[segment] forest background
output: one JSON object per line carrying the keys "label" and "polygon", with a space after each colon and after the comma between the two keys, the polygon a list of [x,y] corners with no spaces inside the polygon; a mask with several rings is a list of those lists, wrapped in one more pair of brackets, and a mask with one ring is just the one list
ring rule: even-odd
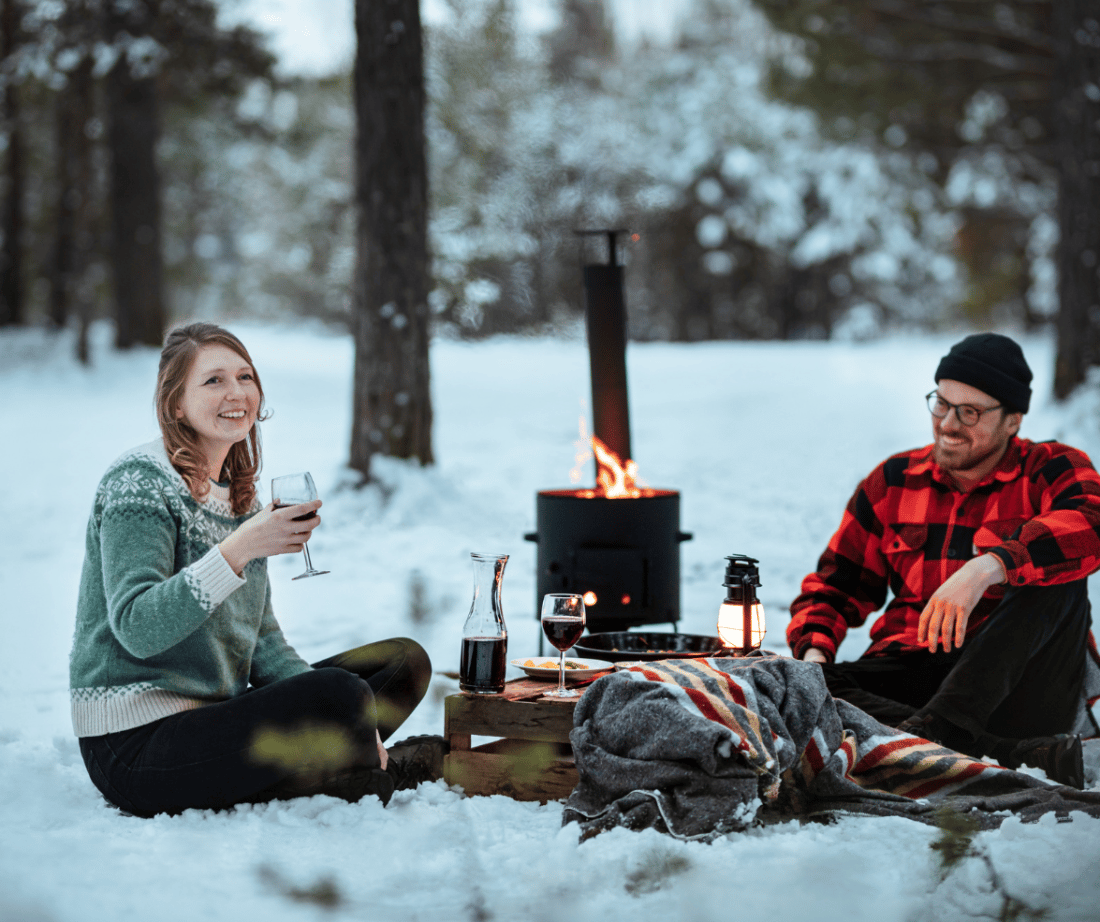
{"label": "forest background", "polygon": [[[581,265],[609,257],[575,230],[623,226],[630,336],[635,340],[866,338],[901,329],[1059,327],[1055,391],[1067,395],[1099,359],[1100,16],[1097,3],[864,0],[685,0],[663,39],[624,42],[605,0],[548,0],[542,29],[527,28],[514,0],[435,0],[424,30],[432,335],[467,338],[566,327],[582,316]],[[174,319],[306,316],[353,327],[356,207],[352,66],[324,76],[282,74],[262,35],[226,17],[234,4],[193,0],[0,0],[3,123],[0,127],[0,324],[76,325],[82,332],[99,316],[114,320],[118,347],[158,342]]]}

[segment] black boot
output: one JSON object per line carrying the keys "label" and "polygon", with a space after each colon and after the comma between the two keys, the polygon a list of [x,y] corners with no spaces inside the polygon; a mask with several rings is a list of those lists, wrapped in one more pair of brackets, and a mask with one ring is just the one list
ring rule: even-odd
{"label": "black boot", "polygon": [[394,791],[394,782],[390,775],[379,768],[369,768],[359,766],[332,772],[300,775],[287,778],[257,795],[250,801],[256,803],[326,794],[354,803],[369,795],[376,795],[386,806]]}
{"label": "black boot", "polygon": [[321,791],[352,803],[357,802],[367,795],[376,795],[384,806],[389,802],[395,788],[391,776],[379,768],[359,768],[350,769],[327,778]]}
{"label": "black boot", "polygon": [[1050,780],[1080,790],[1084,789],[1083,745],[1080,736],[1064,734],[1051,737],[1040,737],[1017,741],[1003,762],[1006,767],[1015,769],[1022,765],[1040,769],[1045,772]]}
{"label": "black boot", "polygon": [[415,788],[420,782],[437,780],[443,777],[443,760],[450,748],[441,736],[416,736],[387,747],[389,758],[386,771],[393,780],[395,790],[403,790]]}

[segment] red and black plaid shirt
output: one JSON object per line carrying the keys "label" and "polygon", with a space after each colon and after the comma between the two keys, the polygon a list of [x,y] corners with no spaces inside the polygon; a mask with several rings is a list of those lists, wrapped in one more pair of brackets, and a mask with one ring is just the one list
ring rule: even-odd
{"label": "red and black plaid shirt", "polygon": [[[822,649],[832,660],[849,626],[859,626],[886,601],[888,591],[893,597],[870,631],[872,642],[864,657],[916,651],[919,617],[932,593],[971,558],[990,551],[1002,559],[1010,585],[1051,585],[1085,578],[1100,567],[1100,477],[1085,453],[1056,442],[1035,443],[1013,437],[1000,464],[969,492],[960,492],[932,460],[932,446],[895,455],[876,468],[857,489],[815,572],[804,578],[801,594],[793,601],[787,639],[797,659],[811,646]],[[994,586],[981,599],[968,624],[970,636],[1003,595],[1005,586]]]}

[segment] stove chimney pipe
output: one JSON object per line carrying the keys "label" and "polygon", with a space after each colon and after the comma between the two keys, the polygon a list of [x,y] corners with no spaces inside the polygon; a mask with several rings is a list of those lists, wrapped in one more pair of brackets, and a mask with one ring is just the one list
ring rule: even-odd
{"label": "stove chimney pipe", "polygon": [[624,462],[632,458],[631,450],[625,353],[627,334],[623,280],[623,267],[617,264],[616,235],[626,233],[625,229],[575,231],[580,236],[607,235],[609,253],[607,264],[588,264],[583,267],[587,335],[590,357],[593,423],[594,434]]}

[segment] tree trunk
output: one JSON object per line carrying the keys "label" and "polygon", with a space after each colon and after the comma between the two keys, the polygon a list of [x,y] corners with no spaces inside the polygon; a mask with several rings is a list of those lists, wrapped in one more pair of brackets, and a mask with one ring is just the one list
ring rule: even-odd
{"label": "tree trunk", "polygon": [[[111,257],[116,307],[116,347],[125,349],[137,344],[162,345],[166,319],[161,252],[160,183],[156,157],[159,122],[156,77],[133,73],[124,53],[106,77],[105,90],[110,154]],[[133,4],[116,4],[108,18],[108,39],[115,42],[123,31],[134,37],[147,34],[155,13],[149,0],[141,0]]]}
{"label": "tree trunk", "polygon": [[1100,363],[1100,88],[1100,4],[1095,0],[1058,0],[1052,5],[1053,31],[1057,46],[1055,78],[1052,82],[1052,99],[1059,163],[1058,217],[1061,235],[1058,250],[1059,298],[1054,394],[1062,400],[1084,381],[1089,365]]}
{"label": "tree trunk", "polygon": [[68,73],[66,85],[56,96],[57,187],[57,211],[50,297],[50,320],[56,327],[64,327],[74,312],[80,319],[81,330],[86,328],[90,312],[84,280],[94,239],[91,218],[93,196],[92,181],[92,146],[86,128],[93,115],[92,59],[88,57]]}
{"label": "tree trunk", "polygon": [[429,262],[427,248],[427,180],[424,126],[425,99],[422,36],[418,0],[355,0],[355,19],[358,49],[355,63],[357,240],[353,298],[353,324],[356,349],[350,465],[367,479],[372,455],[378,453],[432,463],[429,357]]}
{"label": "tree trunk", "polygon": [[3,238],[0,244],[0,326],[21,324],[25,321],[24,289],[22,278],[23,199],[25,182],[23,158],[23,135],[20,125],[19,96],[11,61],[18,44],[18,23],[23,11],[17,0],[0,0],[0,29],[2,33],[0,60],[3,64],[4,86],[3,91],[4,119],[3,126],[7,139],[6,174],[7,180],[3,202],[0,208],[0,232]]}

